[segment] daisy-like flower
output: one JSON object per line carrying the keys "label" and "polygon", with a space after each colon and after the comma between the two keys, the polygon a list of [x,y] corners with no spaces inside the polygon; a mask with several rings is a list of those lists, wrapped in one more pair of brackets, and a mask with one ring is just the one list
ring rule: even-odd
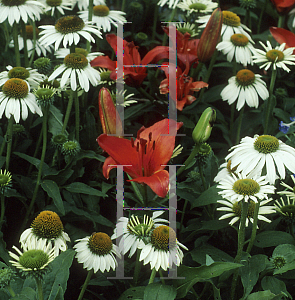
{"label": "daisy-like flower", "polygon": [[242,172],[245,174],[261,174],[264,168],[264,173],[271,184],[274,184],[278,173],[281,179],[285,179],[285,168],[289,169],[293,173],[295,173],[295,149],[292,147],[287,145],[273,136],[267,135],[256,135],[252,138],[247,136],[241,140],[241,143],[231,148],[231,153],[226,156],[226,160],[230,159],[232,163],[232,166],[237,166],[237,172]]}
{"label": "daisy-like flower", "polygon": [[146,244],[142,243],[138,246],[143,249],[141,250],[139,261],[143,261],[144,265],[150,263],[151,269],[158,271],[160,267],[165,271],[174,264],[178,266],[182,263],[183,257],[183,253],[180,247],[188,251],[188,248],[182,244],[177,240],[175,231],[171,228],[165,225],[161,225],[154,229],[151,235],[151,239],[150,243]]}
{"label": "daisy-like flower", "polygon": [[32,113],[36,113],[40,116],[43,116],[42,111],[38,105],[34,94],[30,93],[30,87],[27,81],[17,78],[11,78],[5,82],[0,93],[0,117],[1,119],[3,114],[5,110],[5,116],[9,119],[12,115],[14,118],[16,123],[19,123],[21,116],[23,120],[26,120],[28,116],[28,108]]}
{"label": "daisy-like flower", "polygon": [[0,175],[0,192],[3,193],[4,193],[6,189],[10,188],[12,181],[12,176],[10,172],[6,170],[2,171],[2,169],[1,168]]}
{"label": "daisy-like flower", "polygon": [[162,7],[166,4],[168,4],[169,8],[173,8],[174,9],[178,3],[180,1],[178,0],[160,0],[158,3],[159,6]]}
{"label": "daisy-like flower", "polygon": [[20,237],[20,242],[23,247],[35,241],[36,242],[39,240],[45,241],[46,243],[48,242],[54,246],[54,252],[55,256],[58,256],[60,251],[66,251],[67,247],[66,242],[70,240],[68,234],[64,232],[63,225],[59,217],[55,212],[49,211],[42,211],[33,221],[30,228],[25,230]]}
{"label": "daisy-like flower", "polygon": [[292,175],[290,176],[293,182],[294,186],[293,188],[284,182],[279,183],[284,187],[288,189],[284,191],[282,191],[276,192],[281,195],[285,195],[292,200],[295,200],[295,180],[294,175]]}
{"label": "daisy-like flower", "polygon": [[295,47],[291,47],[284,50],[286,43],[282,43],[282,44],[274,48],[272,48],[272,46],[269,41],[267,41],[267,45],[265,45],[260,41],[259,41],[265,50],[265,51],[258,49],[256,49],[252,58],[254,63],[258,64],[262,63],[262,65],[260,65],[260,68],[264,68],[264,70],[268,70],[271,66],[275,71],[277,67],[278,68],[281,68],[289,73],[290,69],[285,65],[295,65],[295,55],[293,55],[293,50],[294,52]]}
{"label": "daisy-like flower", "polygon": [[230,63],[235,57],[235,61],[244,65],[245,67],[248,63],[249,64],[253,65],[252,56],[254,52],[253,41],[248,39],[244,34],[239,33],[237,34],[232,35],[228,41],[224,40],[217,45],[216,49],[220,51],[225,55],[227,55],[227,59]]}
{"label": "daisy-like flower", "polygon": [[178,31],[183,35],[187,33],[191,35],[190,36],[191,38],[197,36],[200,31],[199,29],[195,27],[195,24],[191,24],[187,22],[188,23],[182,22],[184,23],[176,23],[176,27],[177,31]]}
{"label": "daisy-like flower", "polygon": [[[50,54],[53,50],[53,46],[51,45],[45,46],[41,45],[38,39],[39,32],[39,28],[35,28],[36,33],[36,37],[35,46],[33,40],[34,39],[33,32],[33,26],[31,25],[26,25],[26,34],[27,48],[29,57],[34,53],[35,53],[39,56],[44,55],[42,56],[46,56],[49,51]],[[22,32],[18,35],[18,40],[19,48],[20,52],[24,47],[24,41],[23,34]],[[8,47],[14,48],[14,42],[12,39]]]}
{"label": "daisy-like flower", "polygon": [[235,201],[240,201],[243,199],[246,201],[251,201],[258,202],[258,200],[268,199],[268,194],[273,194],[275,189],[274,185],[270,185],[266,177],[262,176],[256,175],[252,177],[244,175],[240,173],[237,173],[237,177],[235,174],[225,176],[224,179],[220,180],[217,188],[223,189],[218,192],[222,197],[232,202]]}
{"label": "daisy-like flower", "polygon": [[280,199],[275,201],[274,206],[275,210],[282,215],[282,216],[287,222],[292,224],[293,223],[295,222],[295,199],[287,196],[287,200],[282,199],[284,198],[280,198]]}
{"label": "daisy-like flower", "polygon": [[46,240],[32,240],[25,245],[22,245],[23,249],[23,252],[18,249],[17,247],[13,246],[13,249],[18,253],[16,254],[9,251],[9,255],[14,260],[10,260],[10,263],[18,269],[23,273],[35,277],[41,278],[47,270],[47,266],[55,259],[55,251],[54,246],[52,249],[51,243],[47,243]]}
{"label": "daisy-like flower", "polygon": [[117,246],[113,244],[110,237],[106,233],[98,232],[100,233],[95,233],[82,239],[78,239],[76,244],[73,247],[77,253],[76,257],[79,263],[83,263],[83,267],[87,269],[89,272],[92,268],[95,274],[99,270],[102,272],[111,270],[109,268],[115,269],[117,265],[117,261],[115,257],[116,256],[120,257],[119,250]]}
{"label": "daisy-like flower", "polygon": [[[98,56],[105,55],[101,52],[89,52],[85,49],[77,47],[76,49],[75,47],[75,53],[82,54],[86,57],[89,62],[91,61]],[[68,48],[61,48],[55,52],[55,56],[56,58],[60,58],[64,59],[69,53],[70,55],[70,49]]]}
{"label": "daisy-like flower", "polygon": [[[222,207],[218,207],[217,210],[220,211],[227,212],[218,219],[221,220],[229,218],[232,218],[229,223],[230,225],[234,225],[236,222],[240,220],[241,214],[242,205],[242,201],[232,200],[234,201],[228,200],[218,200],[217,202],[225,206]],[[273,206],[265,205],[267,204],[271,201],[274,200],[270,198],[270,199],[261,200],[258,213],[258,220],[264,221],[269,223],[272,221],[267,218],[263,215],[275,213],[276,211]],[[249,224],[249,220],[252,224],[253,223],[254,211],[257,204],[252,200],[250,200],[248,208],[248,210],[246,222],[246,226],[250,225]]]}
{"label": "daisy-like flower", "polygon": [[136,252],[136,250],[144,241],[148,242],[150,238],[151,231],[157,227],[161,225],[162,222],[167,223],[169,222],[164,219],[157,218],[165,212],[163,211],[155,211],[150,219],[146,214],[142,217],[134,216],[133,214],[130,218],[122,217],[120,218],[117,224],[111,239],[115,239],[122,236],[119,245],[120,252],[125,255],[130,249],[129,258]]}
{"label": "daisy-like flower", "polygon": [[17,78],[22,79],[28,82],[31,88],[36,88],[38,87],[40,82],[45,81],[43,80],[47,77],[44,75],[39,73],[36,69],[20,67],[13,67],[9,65],[9,66],[6,67],[7,71],[4,71],[0,73],[0,86],[1,86],[8,80],[13,78]]}
{"label": "daisy-like flower", "polygon": [[20,19],[22,19],[26,24],[30,18],[32,21],[39,20],[40,20],[40,16],[43,12],[44,7],[43,4],[38,1],[32,0],[1,0],[0,5],[0,23],[2,23],[7,19],[11,27],[15,23],[13,22],[19,23]]}
{"label": "daisy-like flower", "polygon": [[[119,96],[120,94],[122,98],[123,96],[124,102],[123,104],[119,104],[125,107],[131,106],[130,105],[138,102],[137,100],[129,99],[135,95],[133,93],[126,95],[127,90],[122,90],[124,91],[119,91]],[[110,93],[112,98],[114,102],[116,102],[117,92],[118,91],[111,91]],[[101,77],[101,81],[103,79],[102,75],[104,74],[102,73],[100,73]],[[102,81],[101,83],[103,83]],[[118,103],[117,105],[119,105]]]}
{"label": "daisy-like flower", "polygon": [[[89,0],[78,0],[76,1],[73,0],[73,2],[76,2],[77,6],[78,4],[79,11],[86,10],[88,9],[89,5]],[[95,5],[105,5],[105,0],[94,0],[93,3]]]}
{"label": "daisy-like flower", "polygon": [[39,40],[40,44],[46,46],[50,45],[54,43],[55,45],[55,50],[59,49],[58,48],[63,40],[63,45],[66,49],[68,43],[70,47],[72,44],[77,45],[80,40],[80,36],[84,37],[87,41],[95,42],[95,41],[91,34],[94,34],[100,38],[102,38],[100,31],[92,25],[89,25],[93,22],[85,22],[77,16],[73,16],[69,15],[70,16],[64,16],[57,20],[55,26],[51,25],[45,25],[38,27],[44,30],[39,33],[43,36]]}
{"label": "daisy-like flower", "polygon": [[[239,16],[234,13],[230,11],[222,11],[223,15],[223,22],[221,31],[221,35],[223,40],[230,40],[230,38],[233,34],[240,33],[244,35],[250,40],[252,40],[251,39],[250,35],[245,31],[251,32],[251,31],[248,27],[241,23]],[[210,15],[205,15],[207,16],[202,16],[197,19],[196,22],[200,23],[204,23],[199,27],[202,28],[206,27],[206,25],[210,18]]]}
{"label": "daisy-like flower", "polygon": [[210,0],[184,0],[176,6],[184,11],[188,11],[187,12],[188,15],[194,12],[199,13],[201,13],[200,12],[205,14],[210,13],[214,12],[213,11],[218,5],[217,3],[213,2]]}
{"label": "daisy-like flower", "polygon": [[65,14],[64,10],[72,10],[72,5],[73,7],[72,0],[39,0],[45,7],[44,13],[45,11],[45,13],[49,12],[52,15],[50,16],[54,16],[54,14],[57,10],[61,15],[63,15]]}
{"label": "daisy-like flower", "polygon": [[223,89],[220,95],[224,101],[228,101],[229,105],[233,104],[237,99],[237,103],[236,107],[238,111],[247,103],[248,106],[257,108],[259,104],[259,100],[258,96],[265,100],[269,97],[269,93],[265,83],[261,78],[261,75],[255,74],[251,71],[247,69],[243,69],[238,72],[236,76],[231,77],[228,81],[228,85]]}
{"label": "daisy-like flower", "polygon": [[229,161],[222,164],[221,163],[220,170],[214,179],[214,181],[218,183],[220,181],[226,177],[228,175],[232,175],[233,173],[236,177],[237,176],[236,172],[237,166],[233,167],[232,168],[231,161],[230,159]]}
{"label": "daisy-like flower", "polygon": [[64,63],[57,68],[51,75],[48,79],[50,81],[54,79],[63,73],[60,83],[60,87],[63,88],[66,84],[69,79],[70,81],[71,89],[74,91],[78,88],[77,81],[81,88],[88,92],[89,90],[89,82],[94,86],[98,85],[100,78],[99,72],[90,66],[90,64],[86,57],[82,54],[76,53],[72,53],[67,55],[64,59]]}
{"label": "daisy-like flower", "polygon": [[[127,13],[120,11],[110,10],[108,6],[104,5],[97,5],[93,7],[93,9],[92,22],[96,24],[100,29],[101,26],[104,32],[109,32],[111,29],[111,24],[112,24],[117,27],[117,26],[116,22],[120,22],[123,23],[127,22],[127,21],[124,16]],[[88,21],[89,10],[84,10],[86,11],[81,11],[79,12],[80,16],[84,21]]]}

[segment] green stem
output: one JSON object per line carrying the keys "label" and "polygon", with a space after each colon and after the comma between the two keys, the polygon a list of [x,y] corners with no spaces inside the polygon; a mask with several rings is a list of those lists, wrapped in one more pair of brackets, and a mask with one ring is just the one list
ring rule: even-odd
{"label": "green stem", "polygon": [[15,22],[14,21],[13,28],[13,36],[14,44],[15,54],[16,66],[19,67],[21,66],[21,62],[19,49],[18,36],[18,32],[19,32],[18,28],[18,24]]}
{"label": "green stem", "polygon": [[261,24],[264,13],[269,2],[268,0],[264,0],[264,4],[261,10],[258,23],[257,28],[257,34],[261,33],[260,32]]}
{"label": "green stem", "polygon": [[38,300],[44,300],[43,292],[42,283],[40,279],[36,277],[35,280],[36,280],[38,295]]}
{"label": "green stem", "polygon": [[0,231],[1,231],[3,223],[5,211],[5,201],[4,190],[2,190],[1,195],[1,208],[0,223]]}
{"label": "green stem", "polygon": [[269,97],[266,104],[266,110],[265,121],[264,134],[268,134],[269,129],[268,129],[270,121],[271,116],[272,116],[275,103],[275,96],[274,98],[273,93],[276,77],[276,75],[277,71],[273,68],[272,72],[270,85],[269,90]]}
{"label": "green stem", "polygon": [[30,60],[29,62],[29,66],[31,66],[34,59],[35,52],[36,46],[37,35],[36,32],[36,26],[35,21],[32,21],[33,35],[33,48],[31,54]]}
{"label": "green stem", "polygon": [[256,236],[257,228],[258,216],[260,204],[260,202],[258,199],[258,203],[255,203],[255,206],[253,220],[253,224],[251,236],[250,241],[247,248],[246,252],[250,254],[252,248],[254,244],[254,241]]}
{"label": "green stem", "polygon": [[124,12],[125,10],[125,8],[126,0],[122,0],[122,2],[121,11]]}
{"label": "green stem", "polygon": [[147,283],[149,284],[153,283],[156,275],[156,270],[154,267],[150,276],[149,282]]}
{"label": "green stem", "polygon": [[203,186],[205,192],[206,188],[207,190],[207,187],[203,172],[203,167],[201,162],[199,160],[198,162],[199,173],[200,175]]}
{"label": "green stem", "polygon": [[184,166],[182,166],[178,169],[177,174],[178,175],[180,175],[192,161],[198,153],[200,148],[201,144],[195,144],[195,146],[190,155],[186,160],[184,163]]}
{"label": "green stem", "polygon": [[284,27],[285,17],[285,16],[280,14],[278,20],[278,26],[276,27],[283,28]]}
{"label": "green stem", "polygon": [[[208,83],[210,77],[216,60],[218,55],[218,51],[216,49],[212,56],[210,62],[208,69],[203,81],[207,83]],[[204,87],[200,92],[199,99],[203,99],[202,98],[205,91]]]}
{"label": "green stem", "polygon": [[26,213],[23,224],[22,228],[24,228],[29,218],[31,212],[33,208],[38,192],[41,180],[43,167],[44,162],[45,158],[47,143],[47,125],[48,117],[49,107],[45,107],[43,111],[43,120],[42,127],[43,141],[41,157],[39,167],[36,184],[35,187],[31,201]]}
{"label": "green stem", "polygon": [[26,69],[29,65],[28,53],[27,44],[27,38],[26,25],[22,19],[21,21],[21,25],[23,37],[24,49],[24,62]]}
{"label": "green stem", "polygon": [[245,104],[244,105],[240,111],[240,113],[238,123],[237,129],[236,140],[236,144],[238,144],[240,140],[240,135],[242,123],[243,116],[244,112]]}
{"label": "green stem", "polygon": [[153,102],[155,99],[141,87],[138,87],[138,91],[144,95],[146,97]]}
{"label": "green stem", "polygon": [[152,34],[151,39],[152,41],[155,40],[156,29],[157,25],[158,17],[158,12],[159,8],[158,5],[155,4],[154,9],[155,7],[153,21]]}
{"label": "green stem", "polygon": [[9,170],[10,156],[11,156],[12,142],[13,128],[14,118],[12,114],[8,122],[8,126],[6,136],[7,149],[6,158],[6,164],[5,166],[6,170]]}
{"label": "green stem", "polygon": [[10,283],[7,287],[7,289],[13,298],[14,297],[16,296],[16,295],[12,288],[11,289]]}
{"label": "green stem", "polygon": [[86,278],[81,291],[77,300],[82,300],[83,298],[83,296],[87,287],[92,276],[94,272],[92,268],[91,270],[89,270]]}
{"label": "green stem", "polygon": [[[40,135],[39,135],[37,143],[35,149],[33,156],[35,159],[37,156],[38,152],[40,148],[41,143],[43,135],[43,133],[42,131]],[[32,164],[31,164],[28,170],[28,174],[30,174],[32,170],[33,166]]]}
{"label": "green stem", "polygon": [[66,129],[66,127],[68,123],[72,107],[74,99],[73,98],[73,93],[70,93],[70,95],[67,108],[64,120],[63,126],[61,132],[61,134],[64,134]]}
{"label": "green stem", "polygon": [[75,136],[77,141],[79,142],[79,138],[80,124],[80,113],[79,100],[77,90],[75,91],[71,91],[73,94],[75,106]]}
{"label": "green stem", "polygon": [[165,281],[162,270],[160,267],[159,272],[159,273],[161,280],[162,285],[165,285]]}
{"label": "green stem", "polygon": [[[242,200],[241,213],[240,224],[238,234],[238,247],[237,254],[234,261],[236,263],[240,263],[245,240],[245,232],[246,222],[248,211],[248,203],[247,201],[246,203],[244,199]],[[240,269],[236,269],[233,276],[231,291],[231,299],[234,300],[235,298],[235,293],[237,284],[238,276],[238,270]]]}
{"label": "green stem", "polygon": [[183,225],[184,215],[185,217],[185,212],[188,202],[187,198],[186,200],[185,198],[185,203],[184,204],[182,213],[181,217],[180,228],[179,230],[181,231]]}
{"label": "green stem", "polygon": [[141,264],[139,260],[140,256],[140,251],[141,253],[140,249],[137,249],[136,263],[135,264],[134,273],[133,280],[134,286],[137,286],[138,279],[141,268]]}
{"label": "green stem", "polygon": [[[88,21],[92,21],[93,13],[93,0],[89,0],[88,13]],[[86,49],[89,53],[90,51],[90,42],[91,41],[87,40],[86,45]]]}

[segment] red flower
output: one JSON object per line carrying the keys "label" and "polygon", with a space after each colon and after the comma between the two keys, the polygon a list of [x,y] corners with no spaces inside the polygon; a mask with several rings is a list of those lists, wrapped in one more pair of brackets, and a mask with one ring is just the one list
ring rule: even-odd
{"label": "red flower", "polygon": [[[120,51],[124,51],[123,61],[123,65],[136,65],[139,67],[124,67],[124,77],[125,83],[131,86],[139,87],[147,75],[146,68],[139,65],[146,65],[152,62],[157,62],[162,59],[169,59],[169,47],[158,46],[148,52],[142,60],[138,51],[138,47],[133,44],[135,43],[123,40],[123,49]],[[91,67],[96,67],[94,66],[106,68],[112,71],[110,78],[116,81],[116,72],[117,62],[112,60],[107,56],[99,56],[91,61]],[[120,49],[117,49],[117,36],[114,34],[107,34],[106,39],[116,54]],[[122,62],[118,63],[122,64]]]}
{"label": "red flower", "polygon": [[[270,31],[275,40],[280,44],[285,43],[286,43],[286,48],[295,47],[295,34],[285,29],[281,28],[274,27],[270,27]],[[295,51],[293,51],[293,55],[294,53]]]}
{"label": "red flower", "polygon": [[271,1],[275,6],[278,12],[284,14],[288,13],[294,5],[295,4],[295,0],[271,0]]}
{"label": "red flower", "polygon": [[[197,99],[192,95],[195,91],[199,91],[201,88],[208,87],[208,84],[202,81],[198,81],[194,82],[192,77],[188,76],[188,65],[184,72],[183,73],[179,67],[177,69],[176,79],[177,81],[177,97],[176,102],[177,100],[176,106],[178,110],[182,111],[185,105],[189,105]],[[159,87],[161,95],[162,94],[167,94],[169,91],[169,72],[168,67],[164,67],[164,65],[160,68],[164,71],[167,78],[162,81]]]}
{"label": "red flower", "polygon": [[[174,120],[170,120],[170,125],[168,119],[164,119],[147,128],[143,127],[138,131],[135,141],[133,139],[129,140],[104,134],[100,135],[97,140],[100,147],[110,155],[105,161],[103,167],[103,176],[108,179],[110,170],[118,165],[125,165],[123,170],[133,178],[131,181],[147,184],[158,196],[165,197],[168,191],[169,181],[169,174],[167,170],[164,170],[165,166],[171,158],[175,144],[175,135],[168,135],[169,125],[171,126],[176,125]],[[182,126],[182,122],[177,122],[177,130]]]}
{"label": "red flower", "polygon": [[[196,62],[198,58],[197,55],[197,49],[199,41],[198,39],[190,39],[191,35],[188,33],[183,34],[176,29],[176,41],[173,41],[173,43],[176,43],[177,51],[177,57],[181,64],[181,68],[186,68],[187,64],[190,66],[195,62]],[[169,36],[169,27],[163,27],[164,32]]]}

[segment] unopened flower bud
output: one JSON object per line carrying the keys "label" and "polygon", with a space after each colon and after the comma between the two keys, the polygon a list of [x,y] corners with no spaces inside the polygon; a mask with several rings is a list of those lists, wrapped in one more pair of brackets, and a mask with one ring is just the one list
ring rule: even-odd
{"label": "unopened flower bud", "polygon": [[[102,88],[99,93],[99,99],[98,97],[99,107],[99,114],[102,126],[103,132],[107,134],[115,134],[118,136],[122,136],[123,132],[122,123],[120,118],[113,101],[110,93],[108,89],[104,88]],[[118,123],[117,121],[117,117],[119,121]]]}
{"label": "unopened flower bud", "polygon": [[213,125],[216,119],[216,111],[210,107],[208,107],[202,114],[198,122],[193,131],[192,136],[195,143],[199,143],[200,144],[205,142],[210,136]]}
{"label": "unopened flower bud", "polygon": [[202,34],[198,44],[197,53],[199,61],[204,63],[205,62],[209,60],[212,56],[216,48],[217,43],[219,42],[221,31],[223,19],[223,15],[221,10],[220,8],[216,8],[213,12]]}

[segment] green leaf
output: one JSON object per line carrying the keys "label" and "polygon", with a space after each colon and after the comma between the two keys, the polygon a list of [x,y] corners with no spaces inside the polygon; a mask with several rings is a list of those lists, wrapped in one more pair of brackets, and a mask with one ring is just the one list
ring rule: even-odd
{"label": "green leaf", "polygon": [[193,260],[201,264],[202,265],[206,263],[206,255],[210,255],[211,258],[216,262],[216,261],[227,262],[233,262],[234,260],[230,255],[223,251],[208,244],[205,244],[200,247],[195,248],[195,249],[190,252],[191,255]]}
{"label": "green leaf", "polygon": [[257,235],[255,239],[254,245],[260,248],[270,247],[277,246],[281,244],[290,244],[295,245],[295,241],[291,235],[285,232],[277,231],[266,231]]}
{"label": "green leaf", "polygon": [[143,300],[174,300],[177,294],[177,293],[176,289],[172,286],[153,283],[154,284],[150,284],[145,288],[144,292],[144,296]]}
{"label": "green leaf", "polygon": [[261,291],[251,294],[247,297],[247,300],[276,300],[281,299],[281,295],[280,297],[279,295],[280,298],[279,298],[268,290],[266,291]]}
{"label": "green leaf", "polygon": [[220,189],[218,189],[216,185],[209,188],[198,197],[192,202],[192,208],[197,207],[203,206],[216,203],[218,202],[216,201],[221,199],[221,197],[218,193],[218,191],[220,191]]}
{"label": "green leaf", "polygon": [[3,239],[3,234],[0,230],[0,257],[8,266],[9,264],[9,260],[11,259],[6,249],[6,244]]}
{"label": "green leaf", "polygon": [[123,292],[123,293],[118,300],[143,300],[145,288],[147,287],[143,286],[137,286],[139,287],[130,288]]}
{"label": "green leaf", "polygon": [[54,204],[57,208],[61,215],[63,216],[65,215],[65,211],[62,198],[61,197],[59,188],[56,182],[51,180],[43,180],[41,184],[41,186],[43,189],[43,190],[47,192],[48,196],[53,199]]}
{"label": "green leaf", "polygon": [[267,257],[264,255],[261,254],[250,257],[249,260],[243,260],[244,267],[240,268],[239,272],[241,276],[241,280],[244,288],[244,294],[242,299],[246,299],[246,298],[251,292],[253,288],[257,282],[259,277],[259,274],[265,269],[266,265]]}
{"label": "green leaf", "polygon": [[263,289],[264,290],[270,290],[273,294],[278,295],[284,295],[292,299],[291,295],[287,291],[285,283],[277,278],[272,276],[264,276],[261,281],[261,286]]}
{"label": "green leaf", "polygon": [[58,108],[57,108],[53,105],[50,106],[50,107],[48,119],[48,131],[54,136],[61,133],[61,132],[63,125],[63,115]]}
{"label": "green leaf", "polygon": [[202,280],[207,280],[219,276],[226,271],[227,271],[241,267],[244,265],[228,262],[215,262],[209,266],[202,266],[193,268],[182,265],[177,269],[177,277],[183,277],[186,279],[178,279],[177,284],[178,284],[177,291],[177,299],[185,297],[188,292],[194,284]]}
{"label": "green leaf", "polygon": [[35,290],[30,287],[24,287],[24,289],[19,294],[12,298],[10,299],[13,300],[35,300],[36,298],[36,294]]}
{"label": "green leaf", "polygon": [[90,195],[97,196],[107,197],[107,195],[98,190],[91,187],[83,183],[79,182],[74,182],[69,185],[64,187],[64,188],[70,192],[75,193],[81,193]]}
{"label": "green leaf", "polygon": [[[51,271],[47,273],[44,277],[44,282],[43,286],[44,292],[44,299],[53,300],[57,299],[58,294],[66,290],[67,286],[67,282],[69,277],[69,268],[71,267],[72,263],[75,254],[75,250],[69,249],[67,251],[63,252],[58,256],[55,259],[50,265]],[[59,290],[61,286],[62,290]]]}
{"label": "green leaf", "polygon": [[[18,152],[14,152],[12,153],[24,159],[33,165],[39,170],[40,164],[40,160],[36,158],[30,156],[23,153]],[[42,171],[43,176],[44,176],[56,173],[56,170],[52,169],[44,162],[43,164]]]}

